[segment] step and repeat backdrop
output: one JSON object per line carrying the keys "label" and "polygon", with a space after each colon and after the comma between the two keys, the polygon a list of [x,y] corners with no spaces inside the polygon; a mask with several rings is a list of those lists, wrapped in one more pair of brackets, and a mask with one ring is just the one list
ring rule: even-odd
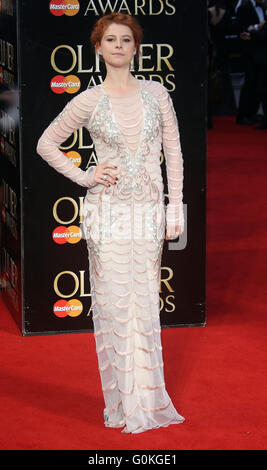
{"label": "step and repeat backdrop", "polygon": [[[105,79],[105,68],[91,47],[89,39],[93,24],[101,16],[115,11],[130,14],[136,17],[143,28],[144,36],[138,64],[133,64],[131,71],[136,78],[160,81],[171,94],[178,119],[184,163],[184,195],[185,231],[177,241],[165,241],[161,269],[161,327],[198,326],[205,325],[206,319],[206,103],[207,11],[206,1],[180,0],[51,0],[23,0],[17,1],[1,0],[0,5],[0,35],[1,53],[0,74],[1,96],[0,102],[1,132],[1,265],[2,295],[23,335],[27,335],[93,331],[87,246],[80,229],[81,215],[86,188],[79,186],[55,171],[36,152],[37,142],[43,131],[60,112],[70,99],[87,88],[100,84]],[[97,163],[97,157],[88,131],[82,128],[69,136],[60,148],[73,164],[84,170]],[[167,205],[168,195],[164,156],[162,151],[161,160]]]}

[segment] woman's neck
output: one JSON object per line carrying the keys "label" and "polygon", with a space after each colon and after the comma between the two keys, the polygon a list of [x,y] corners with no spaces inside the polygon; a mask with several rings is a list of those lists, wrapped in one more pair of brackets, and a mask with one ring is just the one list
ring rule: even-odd
{"label": "woman's neck", "polygon": [[136,87],[136,81],[137,81],[130,72],[129,69],[112,69],[107,66],[107,74],[105,79],[103,82],[104,87],[107,89],[125,92]]}

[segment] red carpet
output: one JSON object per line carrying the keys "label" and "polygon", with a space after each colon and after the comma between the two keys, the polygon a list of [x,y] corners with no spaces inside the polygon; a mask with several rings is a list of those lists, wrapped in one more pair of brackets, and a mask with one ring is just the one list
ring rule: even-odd
{"label": "red carpet", "polygon": [[103,401],[93,334],[74,334],[23,338],[1,302],[1,379],[0,396],[1,418],[0,449],[177,449],[188,450],[267,449],[267,432],[266,381],[267,360],[265,283],[267,275],[266,251],[267,247],[266,191],[267,133],[247,126],[236,126],[232,117],[216,117],[214,121],[214,130],[208,131],[207,186],[207,327],[201,328],[162,329],[162,337],[166,387],[177,409],[186,419],[185,423],[134,435],[121,434],[120,429],[106,429],[103,424]]}

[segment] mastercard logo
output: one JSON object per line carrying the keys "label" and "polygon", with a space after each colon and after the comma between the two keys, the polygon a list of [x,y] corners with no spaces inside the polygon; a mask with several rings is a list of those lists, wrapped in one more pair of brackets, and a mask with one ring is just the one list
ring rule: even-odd
{"label": "mastercard logo", "polygon": [[65,77],[62,75],[56,75],[50,82],[50,86],[52,91],[57,94],[61,94],[65,92],[72,94],[76,93],[80,89],[81,85],[80,79],[77,76],[73,75],[67,75],[69,76]]}
{"label": "mastercard logo", "polygon": [[65,316],[75,317],[79,316],[82,312],[83,311],[83,307],[82,303],[78,300],[76,299],[72,299],[68,301],[62,299],[62,300],[57,301],[53,306],[53,312],[57,317],[62,318],[67,317]]}
{"label": "mastercard logo", "polygon": [[51,0],[49,4],[49,11],[55,16],[61,16],[65,14],[67,16],[73,16],[77,14],[79,12],[80,8],[79,1],[77,0]]}
{"label": "mastercard logo", "polygon": [[58,226],[53,230],[52,235],[53,241],[58,244],[63,244],[67,243],[74,244],[78,243],[81,239],[82,237],[82,233],[81,229],[77,226],[71,226],[67,227],[63,226]]}
{"label": "mastercard logo", "polygon": [[66,153],[64,152],[63,152],[72,162],[75,166],[79,167],[81,164],[82,158],[80,154],[76,151],[70,151]]}

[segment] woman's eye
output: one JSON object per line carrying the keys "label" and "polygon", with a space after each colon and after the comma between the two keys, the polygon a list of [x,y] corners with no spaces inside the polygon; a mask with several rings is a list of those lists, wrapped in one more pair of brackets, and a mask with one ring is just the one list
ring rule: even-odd
{"label": "woman's eye", "polygon": [[[130,42],[130,39],[129,38],[125,38],[124,41],[125,42]],[[114,38],[108,38],[108,39],[106,40],[110,42],[114,40]]]}

